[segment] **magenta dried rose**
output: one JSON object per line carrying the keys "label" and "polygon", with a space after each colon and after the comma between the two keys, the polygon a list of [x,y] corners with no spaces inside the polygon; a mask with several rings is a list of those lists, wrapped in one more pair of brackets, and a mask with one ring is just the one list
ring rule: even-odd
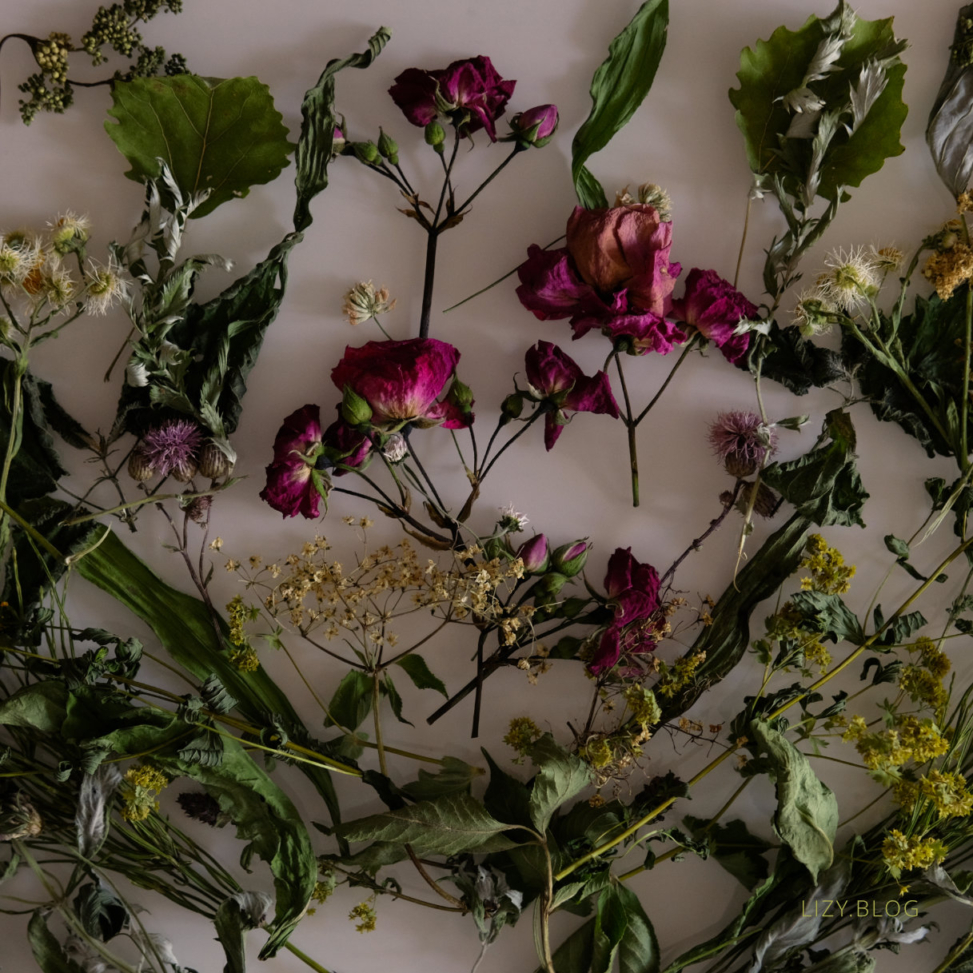
{"label": "magenta dried rose", "polygon": [[412,124],[423,127],[434,121],[441,114],[446,114],[457,124],[459,133],[465,136],[484,128],[492,141],[496,141],[495,121],[503,114],[516,83],[512,80],[505,80],[498,74],[489,57],[482,56],[456,61],[441,70],[408,69],[398,76],[389,91],[390,96]]}
{"label": "magenta dried rose", "polygon": [[654,613],[660,608],[659,593],[660,578],[651,565],[641,563],[631,555],[631,549],[619,549],[614,552],[609,561],[605,584],[608,597],[607,606],[614,611],[614,620],[605,631],[589,664],[590,671],[597,675],[612,668],[624,654],[642,654],[653,650],[656,645],[654,626],[650,624]]}
{"label": "magenta dried rose", "polygon": [[530,246],[527,261],[518,270],[521,286],[516,289],[521,303],[541,320],[569,318],[576,339],[595,328],[614,340],[627,338],[629,352],[642,355],[652,350],[664,355],[686,338],[682,330],[666,319],[680,265],[669,261],[671,245],[671,223],[662,220],[653,206],[637,204],[606,209],[587,210],[577,207],[568,222],[566,247],[552,251]]}
{"label": "magenta dried rose", "polygon": [[679,320],[695,328],[703,336],[714,343],[729,362],[734,363],[742,357],[749,345],[749,333],[735,334],[736,329],[741,320],[757,320],[759,310],[730,284],[712,270],[702,270],[694,268],[687,277],[684,297],[672,303],[672,314]]}
{"label": "magenta dried rose", "polygon": [[267,483],[260,497],[285,517],[293,517],[299,513],[307,518],[318,518],[320,497],[312,476],[313,463],[307,460],[319,453],[322,439],[319,407],[310,403],[287,416],[275,439],[273,461],[266,467]]}
{"label": "magenta dried rose", "polygon": [[346,347],[344,356],[332,372],[331,377],[335,385],[346,394],[348,389],[371,410],[370,424],[388,431],[397,429],[410,421],[422,427],[440,424],[447,428],[465,428],[473,422],[473,415],[465,406],[448,395],[439,402],[440,397],[454,376],[455,367],[460,357],[459,351],[450,344],[431,338],[415,338],[401,341],[369,342],[361,348]]}
{"label": "magenta dried rose", "polygon": [[548,104],[539,106],[517,114],[510,120],[511,138],[526,146],[542,147],[546,145],[554,135],[559,123],[559,114],[556,106]]}
{"label": "magenta dried rose", "polygon": [[586,412],[609,415],[618,419],[619,410],[612,393],[607,374],[601,371],[590,377],[584,375],[581,369],[566,353],[550,342],[540,341],[527,352],[525,358],[526,374],[533,395],[551,406],[545,415],[545,443],[547,450],[552,449],[568,419],[567,412]]}

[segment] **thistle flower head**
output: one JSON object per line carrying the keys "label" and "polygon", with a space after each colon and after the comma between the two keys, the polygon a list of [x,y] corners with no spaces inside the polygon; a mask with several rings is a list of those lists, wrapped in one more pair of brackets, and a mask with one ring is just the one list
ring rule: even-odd
{"label": "thistle flower head", "polygon": [[168,420],[146,434],[142,441],[140,449],[149,465],[160,475],[182,475],[191,470],[187,479],[194,474],[196,467],[196,458],[202,443],[202,436],[198,426],[194,422],[187,420]]}
{"label": "thistle flower head", "polygon": [[87,286],[86,308],[89,314],[104,315],[116,303],[125,303],[129,298],[129,283],[119,275],[117,266],[111,259],[107,265],[101,265],[94,261],[89,261],[89,280]]}
{"label": "thistle flower head", "polygon": [[728,473],[739,478],[754,474],[763,464],[765,459],[776,451],[776,432],[764,424],[760,416],[752,412],[719,412],[716,422],[711,425],[708,438],[711,446]]}
{"label": "thistle flower head", "polygon": [[0,283],[24,284],[31,275],[39,270],[44,261],[43,251],[39,238],[34,234],[26,230],[16,230],[0,236]]}
{"label": "thistle flower head", "polygon": [[822,289],[818,287],[814,287],[803,290],[793,311],[793,322],[803,337],[808,338],[829,333],[833,325],[835,316],[839,313],[838,308],[834,301],[830,300]]}
{"label": "thistle flower head", "polygon": [[63,215],[59,215],[55,221],[49,224],[51,228],[51,242],[54,250],[57,254],[62,255],[82,250],[89,237],[90,221],[87,216],[79,216],[70,211],[66,211]]}
{"label": "thistle flower head", "polygon": [[872,245],[870,249],[870,258],[875,269],[884,276],[899,270],[904,263],[905,255],[901,250],[894,246],[890,245],[879,247]]}
{"label": "thistle flower head", "polygon": [[383,287],[377,291],[371,280],[364,282],[360,282],[353,287],[345,294],[342,311],[352,325],[357,325],[372,319],[377,319],[379,315],[389,312],[395,307],[396,299],[390,300],[388,288]]}
{"label": "thistle flower head", "polygon": [[846,251],[842,248],[831,252],[824,260],[826,270],[817,278],[817,284],[824,296],[846,312],[853,312],[876,294],[881,283],[881,275],[870,255],[860,246]]}

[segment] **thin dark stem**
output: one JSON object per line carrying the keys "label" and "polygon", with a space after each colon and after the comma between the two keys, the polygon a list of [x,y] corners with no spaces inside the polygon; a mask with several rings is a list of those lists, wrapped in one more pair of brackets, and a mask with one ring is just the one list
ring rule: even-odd
{"label": "thin dark stem", "polygon": [[477,643],[476,662],[477,669],[472,726],[471,738],[477,738],[478,736],[482,697],[484,656],[483,655],[484,644],[488,631],[482,631]]}
{"label": "thin dark stem", "polygon": [[694,334],[686,343],[680,356],[660,388],[652,399],[635,420],[636,424],[640,423],[654,406],[665,391],[672,380],[676,372],[683,363],[692,348],[694,348],[697,342],[698,335]]}
{"label": "thin dark stem", "polygon": [[478,474],[478,481],[482,483],[492,467],[504,452],[519,438],[525,433],[528,429],[540,416],[542,413],[539,409],[528,419],[524,423],[523,427],[508,440],[499,450],[483,471],[482,473]]}
{"label": "thin dark stem", "polygon": [[486,179],[460,206],[456,208],[456,214],[461,214],[473,201],[493,180],[509,163],[523,149],[518,145],[512,151]]}
{"label": "thin dark stem", "polygon": [[432,492],[433,496],[439,505],[440,510],[445,517],[446,513],[446,507],[440,497],[435,485],[427,473],[413,447],[408,431],[404,437],[408,451],[414,462],[421,476]]}
{"label": "thin dark stem", "polygon": [[674,575],[677,568],[690,553],[699,550],[703,542],[716,530],[720,527],[729,512],[735,504],[744,481],[738,479],[730,497],[724,505],[723,511],[711,521],[709,527],[687,547],[685,551],[677,558],[662,577],[660,581],[660,587],[666,584]]}
{"label": "thin dark stem", "polygon": [[630,462],[630,470],[633,507],[638,507],[640,502],[639,495],[639,477],[637,451],[637,438],[636,434],[638,421],[634,418],[627,386],[619,352],[617,350],[613,353],[622,389],[625,408],[624,420],[627,430],[627,437]]}
{"label": "thin dark stem", "polygon": [[435,277],[435,269],[438,238],[438,229],[434,227],[428,230],[425,264],[424,284],[420,323],[419,338],[427,338],[429,333],[432,301]]}

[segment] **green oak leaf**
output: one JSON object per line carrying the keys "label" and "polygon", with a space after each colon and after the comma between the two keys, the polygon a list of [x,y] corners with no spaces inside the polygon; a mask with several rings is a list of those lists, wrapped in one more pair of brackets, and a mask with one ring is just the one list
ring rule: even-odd
{"label": "green oak leaf", "polygon": [[[856,186],[867,176],[881,168],[885,159],[904,152],[898,136],[908,110],[902,99],[905,66],[894,57],[904,46],[893,37],[892,18],[870,21],[857,18],[838,59],[824,75],[806,86],[823,106],[821,119],[840,111],[838,130],[830,141],[821,164],[817,194],[834,201],[843,187]],[[810,161],[813,139],[809,137],[786,136],[796,115],[786,108],[783,99],[804,85],[805,75],[828,31],[825,26],[841,15],[843,3],[827,21],[813,15],[797,32],[780,26],[768,40],[759,40],[741,53],[740,87],[729,92],[738,125],[743,134],[750,168],[756,175],[799,175],[802,166],[795,166],[796,160]],[[851,122],[851,91],[859,82],[863,68],[870,62],[891,58],[883,88],[851,135],[844,124]]]}
{"label": "green oak leaf", "polygon": [[160,78],[138,78],[113,85],[113,107],[108,113],[116,122],[105,122],[106,131],[132,166],[125,176],[139,182],[160,177],[159,159],[166,163],[185,198],[203,192],[210,194],[193,213],[193,217],[203,216],[230,199],[247,195],[251,186],[271,182],[283,169],[294,146],[287,139],[288,131],[275,107],[268,88],[256,78],[208,79],[191,74]]}

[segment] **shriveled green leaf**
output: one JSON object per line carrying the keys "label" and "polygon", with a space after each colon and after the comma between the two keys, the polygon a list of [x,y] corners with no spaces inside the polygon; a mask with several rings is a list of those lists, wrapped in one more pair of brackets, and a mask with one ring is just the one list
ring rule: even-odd
{"label": "shriveled green leaf", "polygon": [[482,770],[457,758],[447,756],[442,759],[442,769],[435,774],[423,769],[418,770],[418,780],[402,785],[402,790],[416,801],[431,800],[446,794],[468,793],[472,782],[475,778],[482,775]]}
{"label": "shriveled green leaf", "polygon": [[256,78],[206,79],[193,74],[169,77],[137,78],[112,85],[113,108],[107,112],[116,122],[105,122],[106,131],[132,166],[125,176],[141,183],[160,176],[159,158],[167,165],[185,199],[206,191],[207,198],[193,213],[194,218],[203,216],[230,199],[247,195],[251,186],[272,181],[283,170],[293,146],[267,86]]}
{"label": "shriveled green leaf", "polygon": [[588,158],[605,147],[616,133],[628,122],[649,91],[665,48],[668,23],[668,0],[645,0],[629,24],[611,41],[608,57],[594,73],[590,90],[593,105],[588,117],[575,136],[572,145],[572,176],[580,203],[585,208],[607,207],[608,203],[601,185],[585,167]]}
{"label": "shriveled green leaf", "polygon": [[325,726],[339,725],[346,730],[352,731],[358,728],[371,711],[373,698],[373,677],[359,669],[352,669],[341,680],[328,705],[328,714]]}
{"label": "shriveled green leaf", "polygon": [[709,851],[722,867],[741,882],[747,890],[752,890],[769,876],[768,861],[763,855],[773,847],[767,842],[751,833],[743,821],[736,819],[730,821],[725,825],[712,823],[704,819],[686,815],[682,820],[697,840],[705,840],[709,847]]}
{"label": "shriveled green leaf", "polygon": [[89,882],[80,888],[74,902],[74,909],[86,932],[91,936],[106,942],[118,935],[131,919],[128,910],[112,888],[104,884],[96,884]]}
{"label": "shriveled green leaf", "polygon": [[780,328],[776,321],[771,321],[766,343],[752,343],[753,353],[742,357],[737,363],[738,367],[746,369],[754,366],[753,354],[759,355],[761,362],[761,376],[778,382],[795,395],[806,395],[812,387],[824,387],[844,376],[844,366],[840,355],[831,349],[823,348],[802,337],[797,328]]}
{"label": "shriveled green leaf", "polygon": [[561,805],[575,796],[592,782],[591,767],[579,758],[560,747],[550,733],[546,733],[528,748],[527,754],[537,767],[537,773],[533,780],[529,802],[531,819],[539,832],[546,832],[552,817]]}
{"label": "shriveled green leaf", "polygon": [[312,199],[328,186],[328,167],[333,152],[334,132],[338,119],[335,110],[335,75],[345,67],[367,68],[380,53],[391,37],[391,29],[382,26],[369,40],[367,52],[353,54],[348,57],[329,61],[315,86],[306,92],[302,105],[302,129],[296,155],[296,183],[297,201],[294,216],[294,228],[299,232],[305,230],[312,222],[309,206]]}
{"label": "shriveled green leaf", "polygon": [[[788,109],[786,98],[805,87],[805,77],[824,39],[837,30],[836,24],[846,6],[843,1],[827,21],[814,15],[797,32],[780,26],[767,41],[761,40],[741,53],[740,88],[729,91],[738,126],[743,134],[750,168],[757,175],[779,175],[803,181],[814,168],[817,173],[817,194],[833,201],[844,187],[858,186],[865,177],[881,168],[885,160],[904,151],[898,136],[908,110],[901,98],[905,68],[897,56],[904,46],[893,35],[892,19],[869,21],[858,18],[837,59],[805,88],[819,104],[819,116],[809,107],[799,120],[808,127],[798,134],[791,127],[798,113]],[[877,62],[884,71],[884,86],[862,119],[855,119],[852,94],[862,82],[862,71]],[[828,120],[835,130],[818,162],[814,161],[817,126]]]}
{"label": "shriveled green leaf", "polygon": [[32,915],[28,925],[27,934],[33,956],[43,973],[85,973],[82,967],[66,956],[60,944],[48,927],[44,912],[38,908]]}
{"label": "shriveled green leaf", "polygon": [[774,817],[775,830],[797,859],[807,867],[813,879],[817,881],[819,873],[831,866],[834,858],[833,845],[838,822],[838,806],[834,793],[815,776],[808,759],[781,734],[762,721],[755,720],[750,725],[750,735],[761,751],[766,752],[773,768],[778,804]]}
{"label": "shriveled green leaf", "polygon": [[464,853],[487,853],[514,848],[514,843],[503,834],[513,827],[498,821],[490,815],[482,804],[465,794],[453,794],[395,811],[389,811],[343,824],[337,829],[340,835],[350,841],[368,840],[411,844],[416,852],[449,855]]}
{"label": "shriveled green leaf", "polygon": [[762,478],[767,485],[776,490],[802,514],[821,526],[836,525],[847,526],[853,524],[864,526],[861,516],[861,511],[868,497],[854,462],[854,430],[846,413],[836,410],[826,415],[825,430],[832,440],[792,461],[772,464],[762,472]]}
{"label": "shriveled green leaf", "polygon": [[22,687],[0,705],[0,725],[25,727],[47,733],[55,733],[59,731],[66,717],[68,697],[68,690],[62,681],[51,679]]}
{"label": "shriveled green leaf", "polygon": [[401,657],[394,662],[404,670],[418,689],[433,689],[448,698],[448,693],[443,682],[430,671],[426,662],[422,657],[414,653],[410,653]]}

